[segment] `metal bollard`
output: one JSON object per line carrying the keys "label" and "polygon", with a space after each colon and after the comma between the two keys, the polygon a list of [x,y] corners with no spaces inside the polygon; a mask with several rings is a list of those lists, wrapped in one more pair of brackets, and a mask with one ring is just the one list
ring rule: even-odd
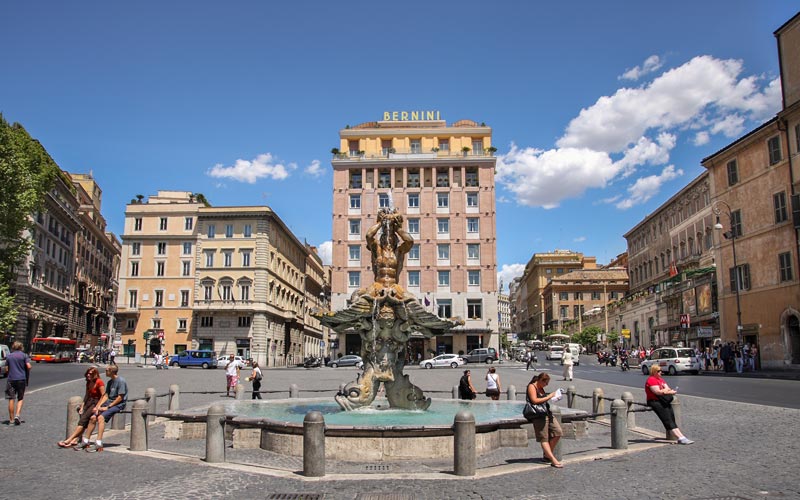
{"label": "metal bollard", "polygon": [[147,441],[148,426],[144,414],[149,406],[146,400],[138,400],[134,402],[131,414],[130,451],[147,451]]}
{"label": "metal bollard", "polygon": [[459,390],[458,386],[452,386],[451,392],[452,396],[452,399],[459,399]]}
{"label": "metal bollard", "polygon": [[[592,410],[593,414],[600,414],[605,413],[605,407],[604,392],[602,388],[596,388],[593,390],[592,401]],[[603,420],[606,417],[602,416],[596,418],[599,420]]]}
{"label": "metal bollard", "polygon": [[234,392],[234,396],[235,400],[243,400],[244,398],[245,389],[243,385],[238,383],[235,387]]}
{"label": "metal bollard", "polygon": [[290,384],[289,389],[289,397],[292,398],[299,398],[299,389],[297,385],[295,384]]}
{"label": "metal bollard", "polygon": [[628,449],[627,426],[627,405],[622,399],[615,399],[611,405],[611,444],[613,449]]}
{"label": "metal bollard", "polygon": [[575,402],[576,388],[574,385],[570,385],[567,389],[567,398],[568,408],[575,408]]}
{"label": "metal bollard", "polygon": [[156,390],[153,388],[147,388],[145,391],[145,399],[148,404],[148,414],[147,420],[148,424],[153,423],[155,419],[155,414],[157,411],[157,405]]}
{"label": "metal bollard", "polygon": [[627,428],[632,429],[636,427],[635,417],[635,413],[633,411],[632,413],[633,407],[634,398],[631,392],[626,391],[622,393],[621,398],[626,404],[627,420]]}
{"label": "metal bollard", "polygon": [[223,406],[219,404],[215,404],[210,407],[207,412],[206,431],[206,450],[205,461],[211,463],[225,463],[225,447],[224,424],[225,410]]}
{"label": "metal bollard", "polygon": [[474,476],[476,472],[476,452],[475,439],[476,427],[474,415],[470,411],[462,410],[457,413],[454,418],[454,473],[458,476]]}
{"label": "metal bollard", "polygon": [[507,400],[512,401],[516,400],[516,387],[513,385],[509,385],[507,389]]}
{"label": "metal bollard", "polygon": [[168,407],[169,411],[178,411],[180,408],[180,402],[179,404],[180,396],[180,392],[179,385],[175,384],[170,386],[169,393],[169,400]]}
{"label": "metal bollard", "polygon": [[325,476],[325,425],[324,418],[321,412],[315,411],[311,411],[305,415],[303,425],[303,475],[309,477],[321,477]]}
{"label": "metal bollard", "polygon": [[122,413],[117,413],[112,417],[111,424],[111,429],[116,430],[124,430],[126,423],[126,414]]}
{"label": "metal bollard", "polygon": [[[671,406],[674,416],[675,422],[678,428],[682,427],[681,426],[682,414],[682,406],[677,395],[673,395],[673,400]],[[670,431],[666,431],[666,440],[676,441],[677,440],[674,436]]]}
{"label": "metal bollard", "polygon": [[84,399],[78,396],[74,396],[69,398],[67,406],[66,431],[65,439],[69,437],[77,426],[80,416],[77,411]]}
{"label": "metal bollard", "polygon": [[[562,421],[562,415],[561,408],[555,405],[551,407],[552,418],[556,421],[561,425]],[[552,451],[553,454],[558,461],[562,461],[562,440],[559,440],[556,444]]]}

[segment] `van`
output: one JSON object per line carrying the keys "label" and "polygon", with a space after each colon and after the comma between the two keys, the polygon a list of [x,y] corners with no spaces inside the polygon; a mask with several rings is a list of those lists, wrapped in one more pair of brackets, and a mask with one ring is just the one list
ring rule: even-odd
{"label": "van", "polygon": [[205,369],[212,368],[217,368],[218,364],[216,351],[206,350],[187,350],[171,357],[169,362],[172,367],[180,366],[182,368],[189,366],[199,366]]}
{"label": "van", "polygon": [[461,356],[464,361],[468,363],[477,363],[484,362],[488,364],[492,363],[498,360],[497,353],[495,349],[490,347],[491,348],[480,348],[474,349],[467,354],[468,355]]}
{"label": "van", "polygon": [[10,350],[8,346],[4,344],[0,344],[0,378],[7,376],[6,372],[7,362],[7,358],[10,352]]}

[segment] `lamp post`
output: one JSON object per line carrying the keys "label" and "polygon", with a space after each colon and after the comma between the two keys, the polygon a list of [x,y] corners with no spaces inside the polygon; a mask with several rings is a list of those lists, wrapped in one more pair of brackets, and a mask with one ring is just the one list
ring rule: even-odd
{"label": "lamp post", "polygon": [[712,210],[716,216],[716,222],[714,229],[720,231],[724,228],[720,221],[720,214],[723,213],[719,205],[724,205],[727,213],[730,229],[722,234],[726,239],[730,239],[732,244],[733,264],[734,274],[733,272],[735,286],[734,290],[736,299],[737,315],[737,341],[742,342],[742,328],[740,298],[740,294],[739,290],[741,286],[743,279],[741,279],[740,271],[738,267],[735,242],[738,236],[737,232],[734,226],[733,212],[730,206],[722,200],[717,200],[712,206]]}

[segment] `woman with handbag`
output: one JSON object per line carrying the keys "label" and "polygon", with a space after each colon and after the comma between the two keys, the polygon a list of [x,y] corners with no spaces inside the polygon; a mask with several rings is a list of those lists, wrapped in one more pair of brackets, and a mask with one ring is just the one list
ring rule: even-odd
{"label": "woman with handbag", "polygon": [[659,364],[652,364],[649,370],[650,375],[647,380],[645,386],[647,405],[651,407],[661,421],[667,431],[671,433],[677,440],[678,444],[687,445],[694,443],[682,434],[675,421],[674,413],[671,404],[674,395],[677,391],[670,388],[662,376]]}
{"label": "woman with handbag", "polygon": [[463,400],[472,400],[476,398],[476,390],[472,384],[471,379],[471,374],[470,370],[464,370],[463,375],[460,380],[459,385],[459,398]]}
{"label": "woman with handbag", "polygon": [[486,391],[486,395],[493,400],[499,400],[501,389],[499,376],[496,372],[496,368],[490,367],[486,376],[486,382],[487,386]]}
{"label": "woman with handbag", "polygon": [[544,388],[549,384],[550,376],[546,372],[534,377],[528,385],[526,394],[526,398],[534,413],[531,417],[526,416],[533,424],[536,440],[540,443],[543,453],[543,460],[550,463],[553,468],[563,468],[563,464],[557,460],[552,451],[562,436],[563,432],[558,421],[553,418],[548,401],[555,397],[558,391],[547,394]]}

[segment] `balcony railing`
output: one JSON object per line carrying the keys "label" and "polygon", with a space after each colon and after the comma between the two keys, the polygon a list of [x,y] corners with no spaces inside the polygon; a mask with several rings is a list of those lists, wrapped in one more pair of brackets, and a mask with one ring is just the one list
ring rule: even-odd
{"label": "balcony railing", "polygon": [[408,148],[410,149],[397,149],[393,152],[380,152],[369,154],[365,153],[359,154],[354,154],[346,152],[334,154],[333,160],[342,160],[359,161],[363,160],[400,159],[398,160],[411,159],[418,160],[423,159],[427,159],[467,157],[478,158],[493,157],[495,152],[486,150],[480,151],[468,151],[468,152],[448,150],[428,151],[424,151]]}

